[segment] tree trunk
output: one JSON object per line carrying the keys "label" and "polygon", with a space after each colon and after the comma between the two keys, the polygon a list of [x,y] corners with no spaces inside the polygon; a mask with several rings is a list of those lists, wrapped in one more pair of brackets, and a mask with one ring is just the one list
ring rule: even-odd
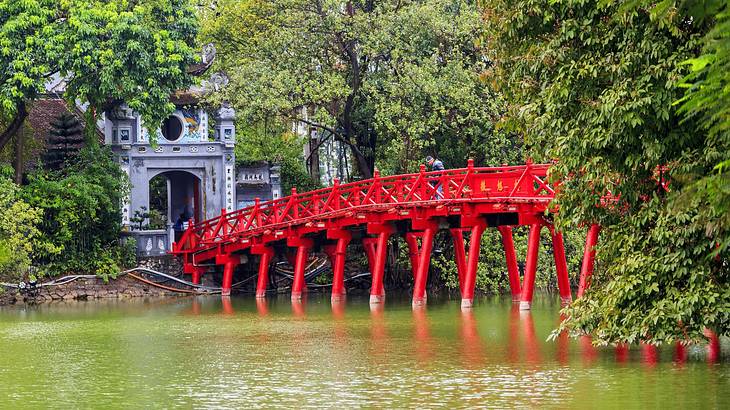
{"label": "tree trunk", "polygon": [[[320,169],[319,146],[319,138],[317,137],[318,133],[312,133],[310,129],[310,136],[308,141],[309,157],[309,169],[311,178],[318,183],[321,182]],[[313,138],[312,134],[316,135]]]}
{"label": "tree trunk", "polygon": [[16,115],[12,120],[8,127],[0,135],[0,151],[9,143],[12,138],[18,131],[21,127],[25,120],[28,114],[26,108],[25,103],[20,103],[17,109]]}
{"label": "tree trunk", "polygon": [[16,132],[15,139],[15,157],[14,161],[15,175],[15,183],[19,185],[22,184],[24,163],[23,160],[23,149],[24,137],[23,132],[22,127]]}
{"label": "tree trunk", "polygon": [[358,170],[364,179],[372,178],[373,173],[370,167],[370,162],[360,151],[356,150],[351,150],[356,161]]}

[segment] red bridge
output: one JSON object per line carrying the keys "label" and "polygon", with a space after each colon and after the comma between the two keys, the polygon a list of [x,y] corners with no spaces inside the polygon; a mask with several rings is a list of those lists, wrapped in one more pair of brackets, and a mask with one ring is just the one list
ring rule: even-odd
{"label": "red bridge", "polygon": [[[331,187],[300,194],[293,188],[291,196],[267,202],[256,202],[253,206],[231,213],[222,212],[219,217],[190,225],[173,248],[173,253],[183,258],[184,270],[196,284],[212,263],[223,267],[223,295],[230,294],[234,271],[244,256],[258,255],[257,297],[265,297],[270,265],[275,256],[293,252],[294,277],[291,294],[292,299],[299,299],[306,287],[305,272],[310,252],[323,251],[328,255],[333,271],[332,300],[338,300],[345,296],[344,269],[348,246],[352,240],[360,240],[368,256],[372,278],[370,303],[382,303],[385,295],[383,280],[388,242],[391,235],[403,235],[408,245],[414,278],[413,305],[423,305],[426,301],[426,285],[435,233],[442,229],[449,229],[453,240],[463,307],[471,307],[473,300],[481,237],[486,228],[495,227],[501,233],[513,300],[520,301],[521,309],[529,309],[532,301],[541,229],[545,226],[551,231],[560,297],[564,304],[572,300],[562,234],[551,223],[551,203],[556,191],[546,183],[549,164],[475,168],[471,159],[467,168],[427,173],[422,165],[420,173],[382,177],[345,184],[336,183]],[[519,225],[531,225],[524,276],[521,282],[511,229]],[[588,232],[578,295],[582,294],[593,268],[594,248],[600,227],[593,225]],[[470,232],[469,250],[465,249],[464,232]]]}

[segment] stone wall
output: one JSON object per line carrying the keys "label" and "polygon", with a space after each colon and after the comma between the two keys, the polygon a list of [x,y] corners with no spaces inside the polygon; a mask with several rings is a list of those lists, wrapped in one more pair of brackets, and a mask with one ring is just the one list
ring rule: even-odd
{"label": "stone wall", "polygon": [[180,293],[167,291],[141,282],[131,277],[125,275],[105,283],[101,278],[81,279],[62,285],[41,287],[29,292],[19,292],[15,289],[7,290],[0,296],[0,304],[29,303],[41,303],[56,300],[84,300],[102,298],[127,298],[149,296],[166,296],[181,295]]}
{"label": "stone wall", "polygon": [[[20,303],[41,303],[56,300],[82,300],[106,298],[127,298],[152,296],[156,297],[165,296],[180,296],[184,293],[168,291],[139,281],[129,276],[124,275],[106,282],[100,278],[80,279],[63,285],[39,287],[32,291],[26,292],[20,292],[16,289],[6,289],[0,293],[0,305]],[[182,276],[182,265],[178,257],[166,256],[140,259],[139,266],[180,277]]]}
{"label": "stone wall", "polygon": [[[146,268],[181,278],[183,277],[183,267],[181,259],[177,257],[169,255],[165,255],[163,256],[139,258],[138,265],[140,267]],[[185,279],[190,281],[190,275]]]}

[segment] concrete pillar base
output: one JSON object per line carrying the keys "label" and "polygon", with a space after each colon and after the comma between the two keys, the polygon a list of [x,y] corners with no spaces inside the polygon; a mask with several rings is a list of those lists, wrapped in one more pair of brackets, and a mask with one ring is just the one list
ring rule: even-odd
{"label": "concrete pillar base", "polygon": [[412,307],[414,308],[418,308],[426,306],[427,302],[427,298],[425,297],[420,298],[414,297],[412,301]]}
{"label": "concrete pillar base", "polygon": [[385,300],[385,296],[383,295],[370,295],[370,299],[369,300],[370,304],[380,304],[384,303]]}
{"label": "concrete pillar base", "polygon": [[521,301],[519,307],[520,310],[531,310],[531,302],[523,301]]}

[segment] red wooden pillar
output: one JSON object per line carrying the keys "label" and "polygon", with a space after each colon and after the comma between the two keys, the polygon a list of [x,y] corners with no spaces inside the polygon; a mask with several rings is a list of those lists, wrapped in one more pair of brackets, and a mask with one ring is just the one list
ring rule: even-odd
{"label": "red wooden pillar", "polygon": [[549,227],[552,235],[553,245],[553,254],[556,267],[557,282],[561,300],[561,305],[566,306],[572,301],[572,296],[570,286],[567,263],[565,253],[563,235],[552,226]]}
{"label": "red wooden pillar", "polygon": [[533,224],[531,227],[528,238],[528,246],[525,271],[521,296],[520,309],[523,310],[530,310],[533,297],[539,250],[541,225],[539,224]]}
{"label": "red wooden pillar", "polygon": [[519,302],[521,295],[521,288],[519,272],[514,244],[512,228],[508,226],[500,226],[498,229],[501,235],[505,255],[511,293],[513,302]]}
{"label": "red wooden pillar", "polygon": [[467,257],[466,269],[464,277],[464,284],[461,293],[462,297],[461,306],[463,308],[471,308],[473,304],[474,292],[479,257],[481,245],[481,239],[486,227],[486,221],[480,220],[471,227],[471,234],[469,246],[469,251]]}
{"label": "red wooden pillar", "polygon": [[344,230],[335,230],[326,232],[328,239],[337,239],[336,244],[329,246],[325,250],[329,255],[333,271],[333,281],[331,298],[331,302],[335,303],[343,299],[346,293],[344,283],[344,271],[346,259],[346,255],[347,247],[351,239],[351,232]]}
{"label": "red wooden pillar", "polygon": [[719,360],[721,351],[720,350],[720,344],[719,339],[716,333],[706,328],[703,332],[708,339],[707,352],[707,363],[715,363]]}
{"label": "red wooden pillar", "polygon": [[461,228],[454,228],[450,230],[451,232],[454,250],[455,261],[457,269],[459,281],[460,291],[463,290],[464,283],[464,279],[466,272],[466,257],[464,244],[463,231]]}
{"label": "red wooden pillar", "polygon": [[426,294],[425,290],[430,266],[430,261],[434,237],[438,227],[435,223],[428,221],[424,225],[421,247],[419,254],[419,258],[414,285],[412,304],[415,307],[426,305]]}
{"label": "red wooden pillar", "polygon": [[383,303],[385,295],[383,282],[384,280],[384,272],[387,255],[388,244],[388,240],[390,236],[394,231],[393,227],[389,224],[368,224],[367,230],[369,234],[377,234],[375,243],[373,247],[373,262],[371,266],[371,283],[370,304]]}
{"label": "red wooden pillar", "polygon": [[293,237],[295,238],[288,238],[287,241],[288,246],[297,248],[294,267],[294,277],[292,286],[291,297],[292,301],[297,301],[301,300],[303,289],[304,291],[306,285],[304,275],[310,251],[313,245],[313,241],[310,239]]}
{"label": "red wooden pillar", "polygon": [[409,256],[411,263],[412,270],[414,281],[418,270],[419,254],[419,249],[418,238],[422,236],[422,233],[410,232],[405,234],[405,239],[409,249]]}
{"label": "red wooden pillar", "polygon": [[362,239],[362,244],[368,260],[368,265],[372,275],[374,269],[375,263],[375,249],[377,242],[377,238],[366,237]]}
{"label": "red wooden pillar", "polygon": [[251,249],[252,254],[260,255],[259,262],[257,282],[256,293],[256,298],[265,298],[269,276],[269,268],[274,255],[274,250],[270,247],[262,245],[254,245]]}
{"label": "red wooden pillar", "polygon": [[233,276],[236,267],[240,262],[240,255],[216,255],[216,264],[223,265],[224,271],[223,270],[222,290],[221,292],[222,296],[229,296],[231,292],[231,288],[232,284]]}
{"label": "red wooden pillar", "polygon": [[590,279],[593,273],[595,257],[595,248],[600,230],[600,225],[596,224],[592,224],[589,229],[587,235],[584,253],[581,270],[579,286],[577,297],[582,297],[585,291],[590,284]]}
{"label": "red wooden pillar", "polygon": [[200,267],[195,267],[195,268],[192,273],[192,283],[197,285],[200,284],[202,275],[205,271],[205,269]]}
{"label": "red wooden pillar", "polygon": [[202,266],[196,266],[192,263],[184,263],[183,272],[187,274],[191,274],[191,280],[193,284],[200,284],[201,279],[202,275],[206,272],[207,268]]}

